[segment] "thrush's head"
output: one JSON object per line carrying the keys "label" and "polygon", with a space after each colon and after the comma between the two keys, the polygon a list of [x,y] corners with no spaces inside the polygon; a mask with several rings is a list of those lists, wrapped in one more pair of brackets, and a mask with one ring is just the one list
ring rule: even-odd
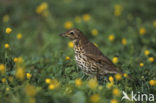
{"label": "thrush's head", "polygon": [[82,35],[81,31],[78,29],[74,29],[76,28],[72,29],[64,33],[60,34],[60,36],[67,37],[71,39],[72,40],[80,39],[80,38]]}

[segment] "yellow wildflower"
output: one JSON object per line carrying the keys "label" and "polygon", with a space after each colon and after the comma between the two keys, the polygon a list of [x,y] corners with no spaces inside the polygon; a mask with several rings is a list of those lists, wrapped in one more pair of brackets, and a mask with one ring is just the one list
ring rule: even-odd
{"label": "yellow wildflower", "polygon": [[114,82],[114,78],[111,76],[109,76],[109,80],[110,82]]}
{"label": "yellow wildflower", "polygon": [[65,21],[64,28],[67,29],[71,29],[73,27],[73,23],[71,21],[67,21],[66,23]]}
{"label": "yellow wildflower", "polygon": [[22,80],[24,79],[24,75],[25,73],[23,68],[17,68],[15,75],[17,79]]}
{"label": "yellow wildflower", "polygon": [[0,64],[0,72],[3,73],[5,72],[5,65],[4,64]]}
{"label": "yellow wildflower", "polygon": [[48,4],[46,2],[42,2],[36,9],[36,13],[39,14],[43,13],[48,7]]}
{"label": "yellow wildflower", "polygon": [[10,46],[7,42],[6,44],[4,44],[5,49],[6,48],[10,48]]}
{"label": "yellow wildflower", "polygon": [[82,22],[81,21],[81,18],[78,16],[75,17],[75,22],[78,23]]}
{"label": "yellow wildflower", "polygon": [[149,83],[151,86],[156,86],[156,80],[150,80]]}
{"label": "yellow wildflower", "polygon": [[12,32],[12,29],[8,27],[6,29],[6,33],[9,34]]}
{"label": "yellow wildflower", "polygon": [[142,61],[140,64],[140,67],[143,67],[144,65],[144,63]]}
{"label": "yellow wildflower", "polygon": [[116,37],[112,34],[108,36],[108,39],[111,41],[113,41],[115,38]]}
{"label": "yellow wildflower", "polygon": [[28,84],[25,88],[25,91],[27,95],[32,97],[36,95],[36,88],[32,85]]}
{"label": "yellow wildflower", "polygon": [[32,99],[32,96],[29,100],[29,103],[36,103],[36,101],[34,97]]}
{"label": "yellow wildflower", "polygon": [[153,62],[154,61],[154,57],[150,57],[147,59],[151,62]]}
{"label": "yellow wildflower", "polygon": [[51,83],[51,79],[50,78],[46,78],[45,81],[45,83],[50,84]]}
{"label": "yellow wildflower", "polygon": [[122,12],[123,9],[121,5],[117,4],[114,6],[114,15],[116,16],[120,16]]}
{"label": "yellow wildflower", "polygon": [[83,17],[84,22],[85,21],[89,21],[91,18],[89,14],[84,14]]}
{"label": "yellow wildflower", "polygon": [[67,55],[65,59],[67,60],[70,60],[70,57],[68,56]]}
{"label": "yellow wildflower", "polygon": [[113,99],[109,102],[112,103],[117,103],[119,102],[115,99]]}
{"label": "yellow wildflower", "polygon": [[112,83],[107,83],[106,86],[108,89],[112,88],[112,87],[114,83],[115,82],[110,82]]}
{"label": "yellow wildflower", "polygon": [[49,90],[54,90],[55,89],[55,85],[54,84],[50,84],[48,87]]}
{"label": "yellow wildflower", "polygon": [[144,35],[146,33],[146,29],[143,27],[141,27],[139,31],[140,35]]}
{"label": "yellow wildflower", "polygon": [[29,73],[26,74],[27,79],[29,79],[33,76]]}
{"label": "yellow wildflower", "polygon": [[7,91],[9,91],[11,89],[7,87],[6,90]]}
{"label": "yellow wildflower", "polygon": [[127,75],[129,74],[125,73],[122,75],[126,78],[129,76]]}
{"label": "yellow wildflower", "polygon": [[2,78],[1,82],[2,80],[2,83],[6,83],[6,78]]}
{"label": "yellow wildflower", "polygon": [[93,89],[97,89],[96,88],[98,85],[97,79],[95,78],[93,78],[89,80],[88,83],[89,88]]}
{"label": "yellow wildflower", "polygon": [[116,80],[121,80],[122,76],[121,74],[117,73],[115,76]]}
{"label": "yellow wildflower", "polygon": [[144,52],[144,55],[148,56],[150,53],[150,51],[146,49]]}
{"label": "yellow wildflower", "polygon": [[68,42],[68,46],[69,48],[73,48],[74,46],[73,42]]}
{"label": "yellow wildflower", "polygon": [[90,96],[90,99],[91,103],[98,103],[100,101],[100,97],[99,94],[92,94],[94,95]]}
{"label": "yellow wildflower", "polygon": [[78,79],[75,80],[75,85],[78,87],[82,85],[82,80],[78,78]]}
{"label": "yellow wildflower", "polygon": [[8,15],[4,15],[3,18],[3,22],[5,22],[5,23],[9,21],[9,16]]}
{"label": "yellow wildflower", "polygon": [[113,57],[112,62],[115,64],[119,63],[118,62],[118,57]]}
{"label": "yellow wildflower", "polygon": [[156,19],[153,23],[153,26],[156,27]]}
{"label": "yellow wildflower", "polygon": [[120,92],[118,88],[114,88],[112,92],[113,95],[115,96],[119,96],[120,94]]}
{"label": "yellow wildflower", "polygon": [[16,37],[18,37],[16,38],[20,40],[22,38],[22,34],[20,33],[18,33]]}
{"label": "yellow wildflower", "polygon": [[91,33],[93,36],[97,36],[98,34],[98,30],[97,29],[93,29],[92,28]]}
{"label": "yellow wildflower", "polygon": [[125,44],[126,46],[127,42],[126,38],[122,38],[122,41],[121,41],[124,46]]}
{"label": "yellow wildflower", "polygon": [[12,60],[16,63],[18,60],[18,58],[16,57]]}
{"label": "yellow wildflower", "polygon": [[16,62],[20,63],[23,63],[24,61],[22,57],[18,57],[18,61]]}

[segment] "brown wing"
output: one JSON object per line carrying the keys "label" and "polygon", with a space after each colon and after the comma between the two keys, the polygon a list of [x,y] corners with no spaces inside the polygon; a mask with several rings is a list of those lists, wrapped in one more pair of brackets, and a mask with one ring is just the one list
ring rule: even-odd
{"label": "brown wing", "polygon": [[117,73],[117,69],[115,65],[112,63],[110,59],[103,55],[101,51],[93,44],[91,43],[89,43],[85,45],[85,50],[86,54],[85,55],[96,62],[96,63],[100,63],[98,64],[102,65],[102,68],[100,68],[101,73],[103,71],[104,71],[108,73]]}

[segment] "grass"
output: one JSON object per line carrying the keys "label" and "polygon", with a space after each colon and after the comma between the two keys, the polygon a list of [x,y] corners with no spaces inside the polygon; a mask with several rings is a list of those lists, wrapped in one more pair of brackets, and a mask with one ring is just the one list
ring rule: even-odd
{"label": "grass", "polygon": [[[0,103],[50,103],[107,103],[121,103],[122,91],[124,91],[130,95],[133,90],[136,93],[140,92],[142,94],[155,94],[156,88],[155,89],[156,81],[156,60],[155,62],[156,54],[156,40],[155,35],[156,31],[155,6],[156,1],[148,0],[149,1],[143,0],[141,1],[137,0],[121,1],[107,0],[103,1],[87,0],[63,0],[59,1],[55,0],[52,1],[48,0],[44,1],[38,0],[33,1],[29,0],[21,2],[20,0],[13,1],[0,1],[0,58]],[[92,42],[108,57],[114,62],[119,69],[129,76],[127,77],[114,75],[112,80],[110,76],[108,81],[98,81],[95,79],[87,79],[88,77],[83,74],[74,61],[74,54],[72,46],[67,38],[63,38],[57,35],[71,28],[79,28],[88,38]],[[133,103],[134,101],[123,100],[122,103]],[[11,28],[13,32],[6,31],[7,27]],[[22,37],[20,38],[19,34],[20,32]],[[7,43],[10,46],[6,46]],[[141,102],[146,103],[146,101]]]}

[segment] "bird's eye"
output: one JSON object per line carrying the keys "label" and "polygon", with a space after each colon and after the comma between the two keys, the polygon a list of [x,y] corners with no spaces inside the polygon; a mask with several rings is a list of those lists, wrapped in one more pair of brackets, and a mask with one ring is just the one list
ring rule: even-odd
{"label": "bird's eye", "polygon": [[70,34],[74,34],[73,30],[71,33],[70,31]]}

